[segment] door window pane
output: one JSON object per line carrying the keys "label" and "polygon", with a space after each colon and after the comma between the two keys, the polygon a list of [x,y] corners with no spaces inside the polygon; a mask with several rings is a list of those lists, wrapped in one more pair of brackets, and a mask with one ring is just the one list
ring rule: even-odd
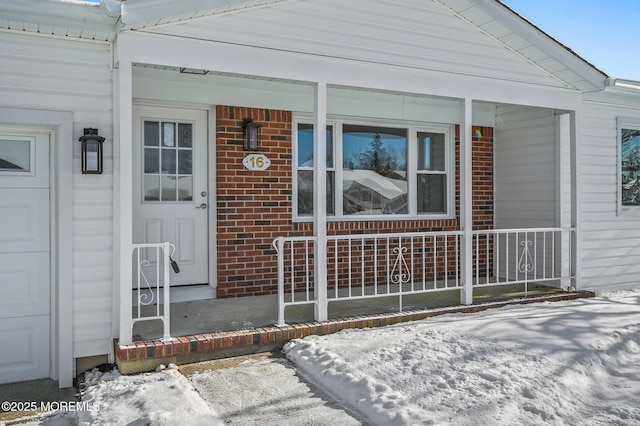
{"label": "door window pane", "polygon": [[193,201],[193,176],[180,176],[178,179],[178,195],[177,193],[178,201]]}
{"label": "door window pane", "polygon": [[192,132],[192,128],[193,128],[192,124],[184,123],[178,123],[178,147],[184,147],[191,148],[193,143]]}
{"label": "door window pane", "polygon": [[144,148],[144,173],[159,173],[160,168],[159,167],[159,150],[154,148]]}
{"label": "door window pane", "polygon": [[161,201],[177,201],[177,180],[175,176],[161,176]]}
{"label": "door window pane", "polygon": [[144,121],[144,146],[159,146],[160,140],[159,122],[153,121]]}
{"label": "door window pane", "polygon": [[178,152],[178,174],[192,174],[192,150],[179,149]]}
{"label": "door window pane", "polygon": [[175,123],[168,123],[164,122],[163,125],[163,136],[162,141],[163,141],[162,145],[166,147],[175,147]]}
{"label": "door window pane", "polygon": [[160,179],[158,175],[148,175],[144,177],[144,201],[160,201]]}
{"label": "door window pane", "polygon": [[176,151],[172,149],[162,149],[162,174],[176,174]]}

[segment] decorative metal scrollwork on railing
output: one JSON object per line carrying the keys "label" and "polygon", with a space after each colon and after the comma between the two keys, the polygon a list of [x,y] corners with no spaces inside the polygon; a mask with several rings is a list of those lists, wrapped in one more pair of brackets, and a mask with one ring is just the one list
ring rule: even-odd
{"label": "decorative metal scrollwork on railing", "polygon": [[530,248],[532,244],[532,241],[527,239],[520,242],[520,244],[523,248],[522,252],[520,255],[518,262],[518,271],[522,273],[529,272],[533,272],[535,267],[533,258],[531,253]]}
{"label": "decorative metal scrollwork on railing", "polygon": [[147,306],[153,303],[155,298],[155,294],[144,272],[143,268],[151,265],[150,261],[145,259],[140,261],[138,265],[138,273],[142,280],[144,280],[145,285],[148,292],[138,292],[138,300],[141,305]]}
{"label": "decorative metal scrollwork on railing", "polygon": [[408,252],[407,247],[396,247],[392,249],[392,253],[397,254],[397,255],[390,273],[390,279],[391,283],[396,284],[405,284],[411,281],[411,271],[406,262],[404,257],[404,253]]}

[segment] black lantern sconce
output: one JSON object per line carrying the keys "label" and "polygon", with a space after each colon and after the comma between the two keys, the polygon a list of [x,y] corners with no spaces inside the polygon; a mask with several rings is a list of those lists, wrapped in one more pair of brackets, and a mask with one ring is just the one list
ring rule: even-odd
{"label": "black lantern sconce", "polygon": [[260,129],[262,126],[254,122],[252,118],[244,118],[242,127],[243,131],[244,149],[247,151],[258,151],[260,148],[260,136],[261,132]]}
{"label": "black lantern sconce", "polygon": [[82,174],[103,174],[103,143],[105,138],[98,135],[98,130],[91,128],[84,128],[84,136],[78,138],[82,145]]}

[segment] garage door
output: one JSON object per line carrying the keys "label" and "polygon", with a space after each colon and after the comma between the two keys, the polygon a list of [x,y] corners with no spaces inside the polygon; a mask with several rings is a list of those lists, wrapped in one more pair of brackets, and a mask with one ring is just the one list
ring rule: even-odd
{"label": "garage door", "polygon": [[50,253],[49,136],[45,134],[34,134],[0,131],[0,384],[44,378],[50,377]]}

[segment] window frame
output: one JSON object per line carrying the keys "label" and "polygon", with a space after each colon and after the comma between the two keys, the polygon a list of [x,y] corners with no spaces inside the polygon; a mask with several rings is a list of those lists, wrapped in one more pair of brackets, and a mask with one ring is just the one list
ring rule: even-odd
{"label": "window frame", "polygon": [[[420,220],[443,220],[455,218],[455,125],[447,124],[420,122],[409,122],[397,120],[371,120],[364,118],[336,117],[328,117],[326,126],[332,126],[333,148],[333,167],[326,170],[334,173],[334,208],[335,214],[327,214],[327,220],[336,222],[359,221]],[[373,126],[403,129],[407,129],[407,181],[408,213],[404,214],[381,214],[343,215],[343,128],[345,124],[350,125]],[[446,175],[446,211],[442,213],[418,213],[417,192],[418,173]],[[428,133],[439,133],[444,135],[445,143],[445,172],[434,172],[418,171],[417,146],[419,132]],[[298,215],[298,170],[314,171],[314,167],[298,167],[298,124],[314,124],[313,119],[304,115],[295,115],[293,119],[292,134],[293,151],[292,172],[293,183],[292,188],[292,216],[294,222],[307,222],[313,220],[313,215]]]}
{"label": "window frame", "polygon": [[616,186],[617,202],[617,215],[620,216],[629,214],[635,216],[640,216],[640,205],[623,205],[622,180],[622,162],[623,158],[622,149],[622,129],[640,130],[640,119],[627,117],[617,117],[616,121],[617,123],[617,134],[616,138],[617,148],[617,182]]}

